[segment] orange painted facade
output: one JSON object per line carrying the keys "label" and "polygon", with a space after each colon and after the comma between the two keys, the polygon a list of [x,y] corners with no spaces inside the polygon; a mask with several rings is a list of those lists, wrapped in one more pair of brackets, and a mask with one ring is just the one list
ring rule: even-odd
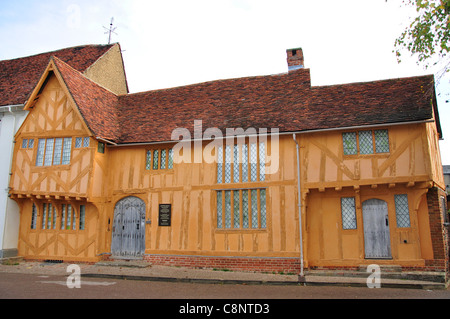
{"label": "orange painted facade", "polygon": [[[308,268],[323,267],[354,267],[375,262],[366,258],[362,208],[365,200],[378,199],[387,202],[391,257],[378,259],[377,263],[424,269],[445,264],[445,257],[437,257],[430,217],[429,193],[431,189],[445,190],[438,146],[438,136],[435,121],[312,132],[296,134],[300,158],[297,159],[296,144],[292,134],[282,134],[266,142],[263,151],[265,157],[278,162],[276,171],[261,178],[261,166],[259,161],[255,172],[259,177],[252,182],[245,164],[238,166],[239,179],[231,178],[232,182],[219,181],[219,176],[226,173],[226,166],[218,166],[217,162],[179,163],[175,153],[173,167],[169,167],[169,151],[176,143],[152,143],[120,146],[97,138],[86,124],[60,74],[51,70],[55,67],[50,64],[36,91],[35,104],[27,104],[30,113],[15,138],[14,162],[10,195],[21,207],[19,254],[25,258],[95,262],[111,254],[116,204],[126,197],[137,197],[145,203],[145,259],[154,256],[185,256],[263,258],[286,258],[298,263],[301,251],[299,226],[302,225],[304,267]],[[388,151],[380,153],[344,155],[343,133],[375,130],[388,131]],[[408,227],[397,227],[395,195],[406,195],[410,222]],[[354,198],[356,227],[344,230],[341,198]],[[71,163],[55,165],[56,139],[71,139],[67,148]],[[171,204],[171,226],[159,226],[159,204]],[[38,144],[43,141],[55,143],[47,166],[45,153],[39,165]],[[158,150],[159,167],[154,170],[147,154]],[[240,212],[238,219],[226,220],[227,209]],[[23,147],[23,139],[34,140],[34,147]],[[210,142],[203,141],[202,151],[209,150]],[[258,212],[252,221],[250,205]],[[301,198],[301,222],[299,218],[298,198]],[[194,160],[195,154],[193,147],[187,156]],[[68,204],[72,213],[68,222]],[[161,167],[162,153],[166,164]],[[297,189],[299,172],[301,188]],[[298,159],[301,172],[296,171]],[[220,153],[215,149],[214,158]],[[229,204],[234,208],[225,208]]]}

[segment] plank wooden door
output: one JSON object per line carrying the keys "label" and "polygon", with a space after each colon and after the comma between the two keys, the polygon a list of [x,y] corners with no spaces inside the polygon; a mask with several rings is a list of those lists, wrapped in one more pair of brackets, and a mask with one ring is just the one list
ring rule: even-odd
{"label": "plank wooden door", "polygon": [[111,253],[113,257],[134,258],[140,258],[143,256],[145,248],[145,203],[140,199],[136,197],[126,197],[118,202],[115,207],[114,214],[113,232],[112,236]]}
{"label": "plank wooden door", "polygon": [[363,203],[362,207],[363,213],[364,233],[365,255],[366,258],[391,258],[390,229],[389,231],[388,209],[387,204],[385,201],[377,199],[369,199]]}

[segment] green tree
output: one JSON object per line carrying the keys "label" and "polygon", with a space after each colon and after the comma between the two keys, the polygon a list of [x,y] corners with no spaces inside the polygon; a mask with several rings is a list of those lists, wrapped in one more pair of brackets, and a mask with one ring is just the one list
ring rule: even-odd
{"label": "green tree", "polygon": [[450,62],[448,58],[450,47],[450,23],[449,19],[450,9],[450,0],[404,0],[403,2],[409,5],[415,6],[417,15],[410,25],[395,41],[395,52],[397,56],[398,62],[401,62],[401,50],[406,49],[412,54],[417,54],[418,58],[418,63],[424,63],[426,67],[442,62],[446,64],[444,67],[447,72],[450,68]]}

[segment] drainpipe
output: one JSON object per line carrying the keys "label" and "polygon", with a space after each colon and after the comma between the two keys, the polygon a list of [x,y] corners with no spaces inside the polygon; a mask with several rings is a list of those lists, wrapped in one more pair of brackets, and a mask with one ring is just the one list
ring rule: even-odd
{"label": "drainpipe", "polygon": [[293,137],[295,143],[296,143],[297,161],[297,165],[298,193],[298,206],[299,222],[299,226],[300,248],[300,265],[301,267],[299,277],[299,282],[305,282],[304,273],[304,268],[303,247],[302,225],[302,207],[301,200],[302,202],[300,178],[301,177],[300,172],[300,158],[299,147],[298,143],[296,139],[296,135],[294,132]]}

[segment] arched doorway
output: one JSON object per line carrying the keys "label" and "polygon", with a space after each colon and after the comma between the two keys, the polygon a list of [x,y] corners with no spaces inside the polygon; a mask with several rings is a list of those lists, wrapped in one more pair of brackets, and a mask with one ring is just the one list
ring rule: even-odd
{"label": "arched doorway", "polygon": [[143,256],[145,248],[145,205],[144,201],[136,197],[126,197],[115,204],[111,249],[111,253],[113,257],[132,258],[140,258]]}
{"label": "arched doorway", "polygon": [[363,214],[364,232],[365,254],[365,258],[374,258],[379,259],[388,258],[392,258],[391,253],[390,235],[388,213],[388,207],[385,201],[378,199],[370,199],[363,202],[362,207]]}

